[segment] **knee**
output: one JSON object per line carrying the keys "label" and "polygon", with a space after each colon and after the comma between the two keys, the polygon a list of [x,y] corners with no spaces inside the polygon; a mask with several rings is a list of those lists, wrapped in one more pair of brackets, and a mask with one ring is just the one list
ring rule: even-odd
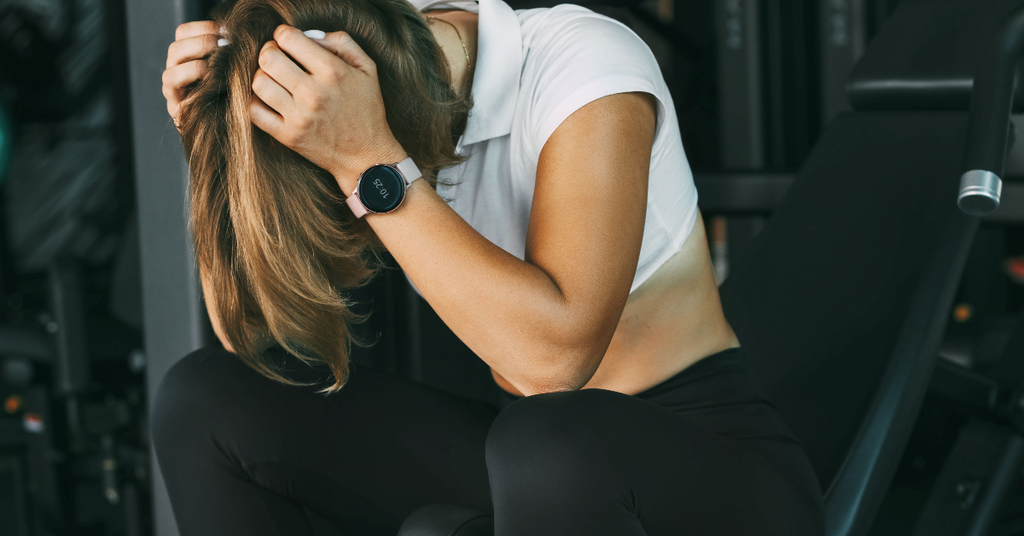
{"label": "knee", "polygon": [[530,396],[513,404],[498,415],[489,432],[486,447],[486,460],[496,500],[503,490],[513,493],[515,489],[536,490],[541,487],[556,490],[561,494],[578,494],[573,491],[604,484],[601,479],[614,471],[604,470],[610,461],[603,446],[604,428],[601,424],[627,396],[609,391],[587,390]]}
{"label": "knee", "polygon": [[173,365],[163,377],[154,397],[150,411],[150,431],[153,442],[158,451],[171,451],[176,444],[197,433],[204,425],[205,420],[222,405],[218,397],[222,396],[225,379],[231,376],[225,372],[237,358],[218,345],[203,348],[189,354]]}
{"label": "knee", "polygon": [[490,430],[488,437],[488,448],[498,452],[507,448],[546,443],[553,441],[572,441],[581,438],[595,421],[600,421],[632,398],[624,394],[598,389],[587,389],[577,391],[550,393],[531,396],[513,403],[498,415]]}

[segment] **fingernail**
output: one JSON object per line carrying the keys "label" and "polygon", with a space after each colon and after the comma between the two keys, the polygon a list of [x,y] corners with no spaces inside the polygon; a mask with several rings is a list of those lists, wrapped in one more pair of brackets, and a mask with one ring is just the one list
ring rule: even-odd
{"label": "fingernail", "polygon": [[311,39],[320,40],[324,39],[326,37],[326,33],[322,31],[318,30],[308,30],[303,32],[305,36]]}
{"label": "fingernail", "polygon": [[228,36],[227,31],[225,27],[221,26],[219,29],[219,34],[223,36]]}
{"label": "fingernail", "polygon": [[224,38],[219,38],[217,42],[217,45],[221,47],[225,46],[229,44],[230,44],[229,40]]}

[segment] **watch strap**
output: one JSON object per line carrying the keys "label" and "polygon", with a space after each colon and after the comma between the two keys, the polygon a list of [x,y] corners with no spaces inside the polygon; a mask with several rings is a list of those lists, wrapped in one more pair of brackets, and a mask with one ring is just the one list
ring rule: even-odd
{"label": "watch strap", "polygon": [[358,196],[358,189],[346,199],[346,203],[352,211],[355,217],[359,219],[365,216],[369,212]]}
{"label": "watch strap", "polygon": [[401,173],[405,181],[407,189],[416,180],[422,178],[422,173],[411,157],[408,157],[393,166]]}

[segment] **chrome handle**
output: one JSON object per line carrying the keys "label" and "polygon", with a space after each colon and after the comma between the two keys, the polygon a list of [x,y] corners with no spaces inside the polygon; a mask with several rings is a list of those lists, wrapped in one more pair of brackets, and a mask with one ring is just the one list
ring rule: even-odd
{"label": "chrome handle", "polygon": [[973,169],[962,174],[960,184],[960,192],[958,198],[958,206],[964,213],[979,217],[989,215],[999,207],[1002,186],[1002,182],[999,176],[989,170]]}

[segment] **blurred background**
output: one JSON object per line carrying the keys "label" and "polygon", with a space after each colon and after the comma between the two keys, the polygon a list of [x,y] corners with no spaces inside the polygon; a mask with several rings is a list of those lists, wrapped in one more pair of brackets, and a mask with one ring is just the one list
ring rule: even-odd
{"label": "blurred background", "polygon": [[[176,24],[205,17],[212,0],[0,0],[0,400],[0,536],[59,535],[128,536],[177,534],[147,436],[147,403],[164,372],[181,356],[214,340],[201,305],[184,217],[186,174],[180,141],[165,111],[159,77]],[[580,3],[627,23],[652,47],[672,91],[687,153],[695,173],[718,279],[724,281],[770,219],[808,153],[833,119],[853,109],[846,90],[855,66],[897,11],[929,0],[589,0]],[[981,375],[1024,365],[1000,363],[1012,341],[1024,299],[1024,214],[1021,191],[1007,184],[1003,209],[982,222],[960,285],[938,361]],[[390,268],[357,295],[372,318],[363,328],[378,344],[358,351],[358,361],[481,400],[494,401],[497,394],[486,369],[407,285],[400,271]],[[960,430],[978,411],[933,385],[873,529],[876,535],[910,534]],[[1018,480],[1000,515],[1000,535],[1024,534],[1024,490]],[[1024,176],[1024,150],[1010,152],[1007,176]],[[515,9],[554,4],[515,0]],[[982,0],[961,0],[977,7]]]}

